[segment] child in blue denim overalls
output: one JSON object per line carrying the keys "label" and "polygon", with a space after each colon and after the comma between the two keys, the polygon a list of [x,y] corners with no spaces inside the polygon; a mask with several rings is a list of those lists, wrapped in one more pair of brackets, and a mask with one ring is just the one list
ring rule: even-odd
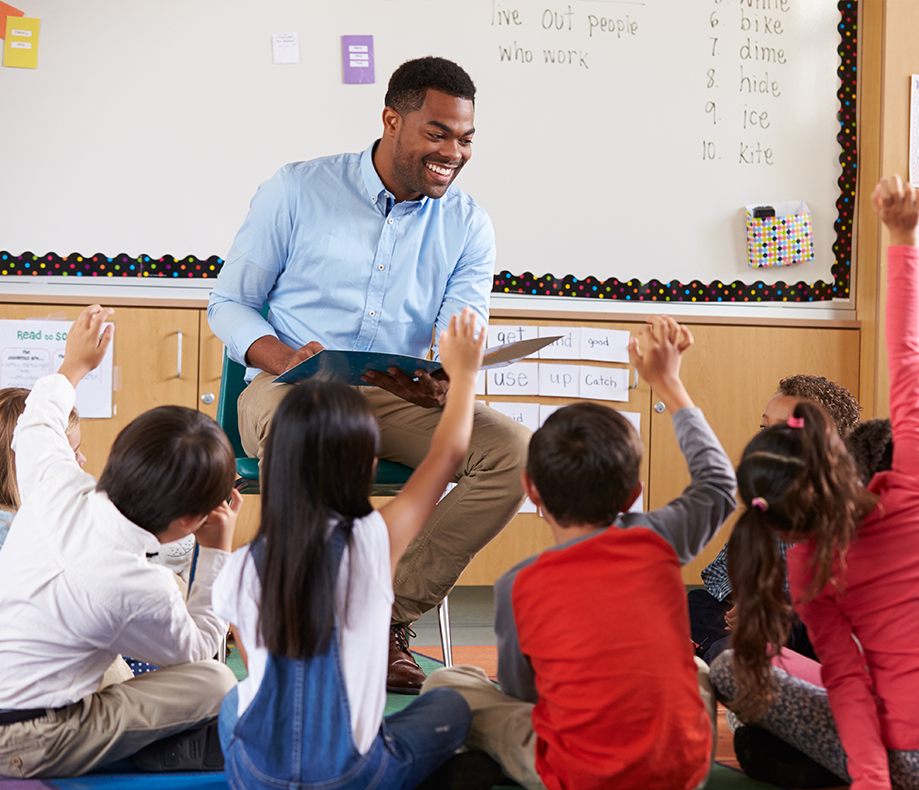
{"label": "child in blue denim overalls", "polygon": [[223,702],[219,725],[228,782],[232,788],[318,788],[342,790],[353,788],[414,788],[452,755],[465,739],[472,716],[460,694],[446,689],[420,697],[403,711],[383,720],[393,570],[411,540],[417,535],[466,454],[472,428],[475,380],[481,360],[485,331],[477,334],[473,314],[467,310],[454,317],[439,341],[440,358],[451,381],[447,401],[429,451],[399,495],[377,512],[370,506],[369,495],[379,435],[373,414],[357,389],[341,384],[308,382],[291,388],[274,417],[263,462],[261,524],[253,542],[235,552],[214,584],[214,609],[231,621],[249,675]]}

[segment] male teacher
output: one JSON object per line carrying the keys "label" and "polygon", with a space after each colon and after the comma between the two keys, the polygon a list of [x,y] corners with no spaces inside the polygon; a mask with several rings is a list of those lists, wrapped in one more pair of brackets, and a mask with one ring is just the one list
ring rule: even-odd
{"label": "male teacher", "polygon": [[[210,297],[207,317],[215,334],[225,342],[231,358],[247,365],[248,386],[239,398],[239,427],[245,451],[261,458],[271,419],[289,385],[271,383],[273,378],[325,348],[397,353],[423,357],[454,314],[469,305],[486,326],[495,259],[494,229],[485,211],[452,183],[472,155],[475,86],[464,70],[449,60],[427,57],[403,63],[392,75],[385,98],[382,137],[362,153],[336,155],[287,165],[259,187]],[[530,433],[521,424],[477,403],[471,448],[455,479],[457,486],[445,497],[395,569],[388,690],[416,694],[426,677],[407,649],[411,623],[445,598],[468,563],[515,515],[524,497],[519,478]],[[363,391],[375,412],[381,429],[381,457],[415,467],[426,453],[450,385],[446,377],[418,372],[416,380],[392,368],[365,374]],[[271,309],[266,321],[259,313],[266,301]]]}

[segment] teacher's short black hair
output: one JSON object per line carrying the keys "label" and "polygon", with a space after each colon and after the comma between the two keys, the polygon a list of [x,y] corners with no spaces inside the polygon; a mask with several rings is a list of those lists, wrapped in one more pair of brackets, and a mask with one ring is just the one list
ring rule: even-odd
{"label": "teacher's short black hair", "polygon": [[235,477],[235,456],[229,440],[213,419],[195,410],[179,406],[162,406],[143,413],[124,428],[116,438],[97,486],[126,518],[155,535],[164,532],[174,520],[188,516],[203,516],[215,508],[230,495]]}
{"label": "teacher's short black hair", "polygon": [[384,104],[402,114],[418,111],[423,107],[427,90],[432,89],[454,97],[474,102],[476,89],[474,83],[464,69],[452,61],[438,57],[430,56],[407,61],[397,68],[390,78]]}

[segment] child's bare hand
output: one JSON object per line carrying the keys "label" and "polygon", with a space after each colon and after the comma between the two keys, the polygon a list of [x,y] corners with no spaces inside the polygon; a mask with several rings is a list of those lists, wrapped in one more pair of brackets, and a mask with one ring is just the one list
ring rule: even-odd
{"label": "child's bare hand", "polygon": [[464,308],[462,314],[452,316],[447,329],[441,333],[438,346],[443,367],[451,381],[464,376],[475,378],[481,365],[486,338],[486,330],[477,331],[476,315],[470,308]]}
{"label": "child's bare hand", "polygon": [[664,400],[665,404],[676,410],[692,404],[679,377],[682,355],[694,342],[692,334],[688,328],[677,323],[673,318],[666,316],[652,316],[647,319],[647,325],[640,328],[637,337],[633,336],[629,342],[629,356],[639,375],[653,387]]}
{"label": "child's bare hand", "polygon": [[202,547],[213,548],[230,551],[232,546],[232,539],[236,522],[243,500],[242,495],[234,488],[231,492],[230,501],[222,503],[207,515],[206,519],[195,532],[196,540]]}
{"label": "child's bare hand", "polygon": [[99,305],[91,305],[84,309],[69,330],[65,347],[65,358],[58,372],[67,377],[75,388],[83,377],[101,363],[112,340],[114,327],[110,325],[103,332],[102,327],[107,318],[113,314],[114,310],[110,308],[103,308]]}
{"label": "child's bare hand", "polygon": [[637,369],[640,376],[653,385],[662,378],[678,378],[682,353],[693,344],[693,338],[689,330],[668,316],[652,316],[647,319],[647,324],[639,329],[638,336],[630,338],[629,349],[630,359]]}
{"label": "child's bare hand", "polygon": [[875,211],[890,231],[892,244],[896,245],[917,246],[917,223],[919,223],[919,194],[915,188],[903,182],[898,174],[879,181],[872,194]]}

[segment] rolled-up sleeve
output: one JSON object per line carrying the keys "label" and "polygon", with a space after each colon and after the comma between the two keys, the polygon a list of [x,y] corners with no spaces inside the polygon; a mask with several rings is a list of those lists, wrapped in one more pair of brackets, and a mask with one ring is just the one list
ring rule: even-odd
{"label": "rolled-up sleeve", "polygon": [[494,273],[496,257],[495,234],[491,220],[483,210],[478,209],[475,216],[475,222],[470,232],[468,242],[464,251],[449,277],[444,296],[435,324],[435,358],[438,358],[436,344],[441,334],[447,327],[452,316],[468,306],[475,312],[481,327],[487,327],[489,315],[489,302]]}

